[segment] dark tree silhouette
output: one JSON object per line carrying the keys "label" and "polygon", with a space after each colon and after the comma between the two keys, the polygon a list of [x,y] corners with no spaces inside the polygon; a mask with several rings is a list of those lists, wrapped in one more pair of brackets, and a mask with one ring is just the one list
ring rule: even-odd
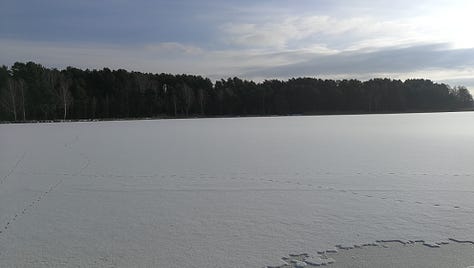
{"label": "dark tree silhouette", "polygon": [[236,77],[217,81],[213,84],[208,78],[192,75],[153,74],[149,73],[131,72],[121,69],[83,70],[71,67],[61,70],[47,68],[33,62],[23,63],[18,62],[9,68],[5,66],[0,67],[0,121],[75,119],[117,118],[213,116],[281,115],[298,114],[356,113],[400,112],[417,111],[445,111],[473,109],[473,99],[467,88],[462,86],[452,87],[423,79],[410,79],[405,81],[386,79],[372,79],[364,82],[357,80],[326,80],[311,78],[293,78],[286,81],[274,80],[266,80],[260,83],[240,79]]}

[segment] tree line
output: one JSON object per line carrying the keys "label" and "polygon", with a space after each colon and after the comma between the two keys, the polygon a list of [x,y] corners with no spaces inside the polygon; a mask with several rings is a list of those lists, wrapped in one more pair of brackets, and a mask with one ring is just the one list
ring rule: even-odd
{"label": "tree line", "polygon": [[3,65],[0,69],[0,121],[12,121],[120,118],[211,116],[281,115],[335,113],[369,113],[419,111],[438,111],[472,109],[474,99],[464,86],[452,87],[423,79],[410,79],[405,81],[388,79],[372,79],[367,81],[351,80],[335,80],[308,78],[293,78],[285,81],[277,80],[268,80],[258,83],[237,78],[222,79],[213,83],[210,79],[200,76],[184,74],[180,75],[131,72],[121,69],[83,70],[71,67],[61,70],[46,68],[39,64],[32,62],[22,63],[18,62],[9,67]]}

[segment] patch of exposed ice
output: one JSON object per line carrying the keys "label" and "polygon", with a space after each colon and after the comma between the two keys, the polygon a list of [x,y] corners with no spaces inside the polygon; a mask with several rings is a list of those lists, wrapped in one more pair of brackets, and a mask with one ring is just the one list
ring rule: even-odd
{"label": "patch of exposed ice", "polygon": [[284,261],[286,260],[280,259],[279,264],[273,265],[269,265],[265,267],[270,268],[279,268],[284,266],[288,266],[289,265],[288,262]]}
{"label": "patch of exposed ice", "polygon": [[324,264],[325,262],[324,260],[319,257],[312,257],[305,259],[305,262],[311,265],[316,266],[320,266]]}
{"label": "patch of exposed ice", "polygon": [[352,245],[345,245],[339,244],[341,245],[337,245],[335,246],[339,249],[345,250],[352,249],[355,247]]}
{"label": "patch of exposed ice", "polygon": [[406,244],[410,242],[408,241],[406,241],[398,239],[391,239],[387,240],[378,240],[375,242],[390,243],[395,243]]}
{"label": "patch of exposed ice", "polygon": [[448,239],[454,242],[460,243],[473,244],[474,246],[474,241],[470,240],[463,240],[452,238],[450,238]]}
{"label": "patch of exposed ice", "polygon": [[289,262],[293,263],[295,268],[302,268],[307,266],[307,263],[303,262],[305,261],[300,261],[294,259]]}
{"label": "patch of exposed ice", "polygon": [[425,241],[424,243],[423,241],[423,245],[431,248],[439,248],[440,246],[438,243]]}
{"label": "patch of exposed ice", "polygon": [[304,262],[313,266],[323,266],[334,263],[336,261],[332,258],[328,258],[316,257],[311,257],[304,260]]}

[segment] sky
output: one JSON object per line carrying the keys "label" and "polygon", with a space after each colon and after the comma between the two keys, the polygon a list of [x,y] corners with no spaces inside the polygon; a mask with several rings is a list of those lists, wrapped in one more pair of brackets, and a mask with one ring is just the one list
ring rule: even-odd
{"label": "sky", "polygon": [[69,66],[92,69],[111,68],[157,73],[183,73],[203,75],[215,80],[234,76],[259,81],[266,79],[285,79],[293,77],[313,77],[335,79],[357,78],[363,80],[379,77],[398,79],[425,78],[453,85],[463,85],[474,91],[474,37],[472,33],[474,1],[438,0],[358,1],[336,0],[228,0],[174,0],[170,1],[126,0],[0,0],[0,65],[10,66],[17,61],[34,61],[47,67],[62,68]]}

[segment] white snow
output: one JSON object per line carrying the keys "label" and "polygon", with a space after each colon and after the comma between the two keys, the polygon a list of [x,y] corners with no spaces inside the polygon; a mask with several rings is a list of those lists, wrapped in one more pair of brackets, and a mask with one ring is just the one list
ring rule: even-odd
{"label": "white snow", "polygon": [[439,114],[418,114],[215,119],[131,121],[0,125],[0,266],[5,267],[74,267],[78,266],[155,267],[263,267],[277,263],[291,252],[306,252],[313,255],[339,245],[343,248],[383,241],[427,241],[431,245],[445,241],[474,242],[474,164],[474,113],[443,113]]}

